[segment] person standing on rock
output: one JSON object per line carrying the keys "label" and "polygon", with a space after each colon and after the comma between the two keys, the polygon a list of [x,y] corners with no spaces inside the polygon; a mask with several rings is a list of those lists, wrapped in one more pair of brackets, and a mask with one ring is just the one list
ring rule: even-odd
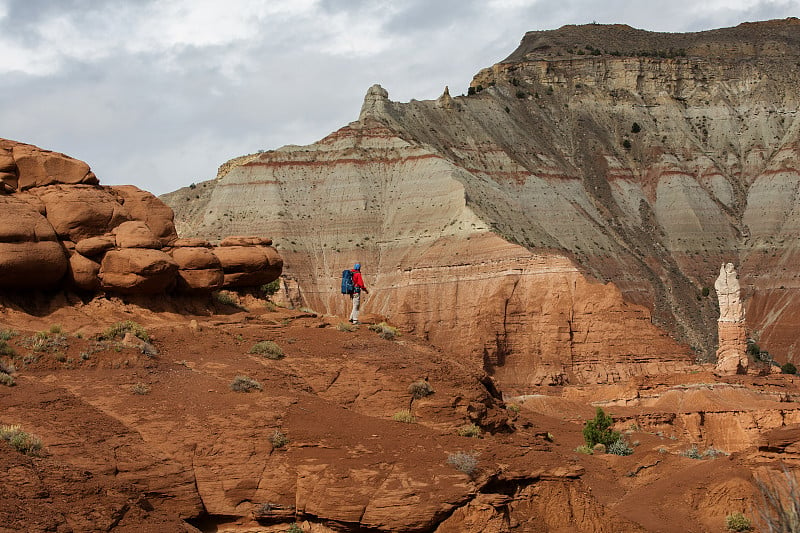
{"label": "person standing on rock", "polygon": [[354,290],[352,294],[350,295],[352,300],[352,309],[349,321],[354,324],[359,324],[358,318],[360,307],[360,294],[362,290],[368,294],[369,292],[364,283],[362,275],[360,271],[361,265],[357,262],[352,270],[353,276],[353,284]]}

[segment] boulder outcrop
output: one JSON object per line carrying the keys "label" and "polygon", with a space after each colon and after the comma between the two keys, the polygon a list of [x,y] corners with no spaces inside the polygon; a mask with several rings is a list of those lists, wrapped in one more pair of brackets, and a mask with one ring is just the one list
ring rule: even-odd
{"label": "boulder outcrop", "polygon": [[[186,247],[187,241],[179,242],[175,229],[172,210],[156,197],[133,186],[101,187],[86,163],[32,146],[0,139],[0,268],[0,289],[25,290],[67,288],[130,294],[157,294],[172,289],[207,292],[226,286],[226,273],[212,246],[206,241],[194,242],[190,252]],[[230,266],[229,288],[259,285],[276,279],[281,273],[282,259],[271,245],[271,240],[259,237],[236,237],[233,241],[236,260]],[[232,255],[227,247],[225,257]]]}

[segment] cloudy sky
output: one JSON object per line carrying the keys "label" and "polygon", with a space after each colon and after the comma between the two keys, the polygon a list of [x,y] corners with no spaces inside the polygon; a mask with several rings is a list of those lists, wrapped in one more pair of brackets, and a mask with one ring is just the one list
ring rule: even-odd
{"label": "cloudy sky", "polygon": [[63,152],[88,162],[104,184],[130,183],[159,194],[214,177],[218,166],[232,157],[289,144],[309,144],[357,118],[366,88],[380,82],[395,101],[436,98],[448,84],[453,95],[463,94],[475,72],[510,55],[526,31],[594,22],[620,23],[655,31],[694,31],[736,25],[740,22],[800,16],[800,0],[673,0],[669,2],[638,0],[273,0],[0,0],[0,136]]}

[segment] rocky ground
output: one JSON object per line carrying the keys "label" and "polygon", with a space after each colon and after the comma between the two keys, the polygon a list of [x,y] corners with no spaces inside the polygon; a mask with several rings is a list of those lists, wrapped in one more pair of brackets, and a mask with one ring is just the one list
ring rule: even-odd
{"label": "rocky ground", "polygon": [[[480,367],[434,348],[412,334],[382,335],[365,325],[347,329],[338,317],[286,309],[249,296],[236,300],[250,311],[209,299],[188,299],[159,304],[99,298],[85,302],[73,298],[55,306],[6,299],[0,309],[0,330],[8,332],[2,362],[16,366],[15,386],[0,386],[0,424],[16,424],[41,438],[45,450],[38,456],[25,455],[0,441],[4,480],[0,487],[0,531],[285,531],[295,523],[306,531],[724,531],[726,515],[741,511],[753,519],[758,500],[754,479],[782,463],[797,465],[798,382],[791,376],[716,378],[702,366],[687,373],[646,377],[611,386],[541,387],[524,396],[506,397]],[[628,456],[577,453],[583,425],[598,405],[611,412],[634,452]],[[110,326],[130,319],[143,326],[150,338],[149,345],[120,337],[98,339]],[[285,354],[280,360],[249,352],[260,341],[274,341]],[[262,389],[239,393],[230,388],[239,375],[256,380]],[[435,393],[412,401],[408,386],[425,380]],[[394,414],[410,407],[413,423],[393,421]]]}

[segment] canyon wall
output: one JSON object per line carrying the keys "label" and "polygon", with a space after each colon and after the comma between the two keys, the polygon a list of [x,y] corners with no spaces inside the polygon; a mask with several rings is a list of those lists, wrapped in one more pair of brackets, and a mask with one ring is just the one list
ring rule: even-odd
{"label": "canyon wall", "polygon": [[488,369],[515,387],[544,383],[610,381],[690,359],[714,360],[718,314],[712,283],[722,262],[734,262],[740,273],[750,332],[781,361],[795,357],[793,329],[798,286],[796,263],[800,128],[797,117],[800,47],[800,20],[787,19],[693,34],[658,34],[616,25],[567,26],[558,30],[528,33],[509,58],[475,75],[467,96],[452,97],[447,90],[436,101],[393,102],[379,85],[368,90],[359,119],[311,146],[290,146],[224,163],[217,178],[164,196],[176,213],[178,232],[221,237],[221,230],[274,235],[287,262],[286,273],[298,281],[309,306],[344,315],[348,302],[336,292],[340,271],[360,260],[371,292],[365,308],[428,337],[440,347],[483,359]]}

